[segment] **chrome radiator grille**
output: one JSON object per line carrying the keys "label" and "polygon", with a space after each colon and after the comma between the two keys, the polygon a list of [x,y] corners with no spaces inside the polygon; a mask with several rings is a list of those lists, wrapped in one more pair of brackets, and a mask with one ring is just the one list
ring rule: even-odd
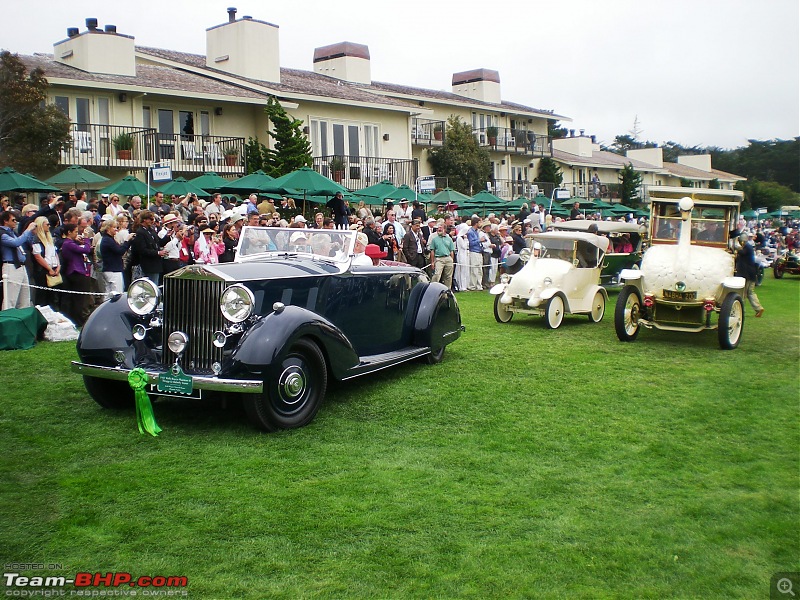
{"label": "chrome radiator grille", "polygon": [[176,355],[167,348],[167,336],[178,329],[189,336],[189,342],[181,360],[181,365],[184,370],[194,372],[211,372],[211,364],[222,360],[222,349],[213,346],[213,332],[223,330],[224,320],[219,309],[219,301],[222,293],[227,286],[223,280],[174,277],[165,277],[163,283],[163,365],[173,365]]}

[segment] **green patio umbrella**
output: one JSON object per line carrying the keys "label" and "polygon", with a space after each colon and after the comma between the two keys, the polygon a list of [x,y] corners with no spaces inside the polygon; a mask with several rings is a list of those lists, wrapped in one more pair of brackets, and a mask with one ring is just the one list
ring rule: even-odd
{"label": "green patio umbrella", "polygon": [[7,192],[56,192],[61,191],[57,188],[52,186],[29,175],[23,174],[10,167],[0,170],[0,191]]}
{"label": "green patio umbrella", "polygon": [[108,182],[109,178],[102,176],[79,165],[72,165],[46,180],[46,182],[53,185],[72,186],[86,186]]}
{"label": "green patio umbrella", "polygon": [[[102,194],[110,194],[114,193],[119,195],[130,196],[138,195],[141,196],[146,196],[148,192],[148,185],[132,175],[130,175],[117,182],[111,184],[98,191]],[[153,192],[155,188],[150,187]]]}
{"label": "green patio umbrella", "polygon": [[414,201],[415,197],[420,195],[415,193],[415,190],[407,185],[403,184],[394,191],[386,195],[385,198],[386,201],[391,201],[395,204],[400,200],[404,198],[412,202]]}
{"label": "green patio umbrella", "polygon": [[156,189],[167,195],[176,195],[180,196],[192,193],[201,196],[211,196],[208,192],[186,180],[184,177],[178,177],[171,181]]}
{"label": "green patio umbrella", "polygon": [[469,197],[449,187],[436,194],[432,198],[432,202],[439,204],[456,203],[454,204],[468,203],[470,199]]}
{"label": "green patio umbrella", "polygon": [[332,196],[337,192],[348,192],[347,188],[331,180],[308,167],[301,168],[277,178],[267,184],[261,191],[297,196],[301,194],[304,198],[310,196],[322,196],[327,195]]}
{"label": "green patio umbrella", "polygon": [[221,192],[244,194],[264,192],[264,187],[276,179],[261,170],[257,171],[233,181],[229,182],[220,189]]}
{"label": "green patio umbrella", "polygon": [[232,181],[219,176],[216,172],[211,171],[203,173],[204,174],[188,181],[190,183],[208,192],[213,193],[219,191],[224,187],[231,183]]}
{"label": "green patio umbrella", "polygon": [[749,210],[751,211],[745,211],[741,214],[746,218],[757,218],[759,214],[758,212],[754,210]]}
{"label": "green patio umbrella", "polygon": [[362,196],[359,191],[352,194],[353,201],[358,202],[363,201],[365,205],[372,206],[382,206],[385,202],[384,197],[368,196],[370,195]]}
{"label": "green patio umbrella", "polygon": [[384,180],[380,182],[354,192],[358,197],[363,198],[366,204],[376,204],[376,202],[368,202],[366,197],[370,197],[374,199],[379,199],[382,204],[384,198],[388,195],[396,191],[398,188],[388,180]]}

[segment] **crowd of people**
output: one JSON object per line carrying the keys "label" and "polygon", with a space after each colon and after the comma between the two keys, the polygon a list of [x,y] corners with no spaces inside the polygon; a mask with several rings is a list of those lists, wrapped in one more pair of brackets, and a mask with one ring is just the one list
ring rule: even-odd
{"label": "crowd of people", "polygon": [[[84,190],[72,189],[67,198],[51,193],[38,206],[24,203],[24,195],[17,198],[14,205],[3,195],[0,217],[3,271],[8,283],[2,309],[47,304],[62,312],[80,327],[94,308],[110,295],[122,293],[133,279],[144,275],[160,285],[162,276],[186,265],[233,262],[242,226],[255,226],[359,230],[357,255],[369,265],[383,261],[405,263],[426,270],[433,279],[459,292],[488,289],[497,280],[507,256],[527,247],[526,235],[552,229],[555,220],[542,204],[523,204],[519,212],[495,212],[484,217],[460,215],[455,204],[440,205],[431,216],[420,202],[404,199],[386,204],[378,214],[362,202],[353,207],[338,193],[308,222],[290,197],[274,200],[252,194],[240,204],[216,194],[207,202],[192,194],[167,198],[157,191],[148,205],[137,195],[125,201],[116,194],[102,195],[91,201]],[[796,225],[766,230],[757,223],[741,224],[752,234],[749,243],[755,247],[800,248]],[[620,235],[618,251],[625,252],[625,237]],[[600,218],[577,212],[573,218]]]}

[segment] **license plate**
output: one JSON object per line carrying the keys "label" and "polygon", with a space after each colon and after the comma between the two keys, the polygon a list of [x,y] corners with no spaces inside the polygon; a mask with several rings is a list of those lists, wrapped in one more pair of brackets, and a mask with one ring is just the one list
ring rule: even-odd
{"label": "license plate", "polygon": [[663,298],[669,300],[674,300],[685,301],[696,300],[697,296],[697,291],[679,291],[663,289]]}
{"label": "license plate", "polygon": [[192,377],[185,375],[179,365],[174,365],[169,372],[160,374],[157,379],[157,391],[159,392],[189,395],[192,393],[193,385]]}

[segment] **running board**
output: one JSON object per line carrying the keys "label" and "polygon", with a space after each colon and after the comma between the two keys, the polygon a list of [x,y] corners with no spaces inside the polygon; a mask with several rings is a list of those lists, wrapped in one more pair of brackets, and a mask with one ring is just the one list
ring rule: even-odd
{"label": "running board", "polygon": [[350,369],[348,373],[342,380],[346,380],[369,373],[377,371],[405,362],[420,358],[430,354],[432,349],[425,347],[420,347],[412,346],[400,350],[379,354],[369,355],[362,357],[360,363],[356,366]]}

